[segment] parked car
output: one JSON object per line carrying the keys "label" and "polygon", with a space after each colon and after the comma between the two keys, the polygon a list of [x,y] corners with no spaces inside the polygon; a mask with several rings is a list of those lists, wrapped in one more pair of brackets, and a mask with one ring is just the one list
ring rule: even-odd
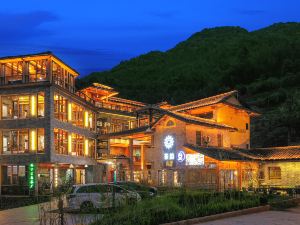
{"label": "parked car", "polygon": [[120,186],[113,184],[86,184],[82,185],[74,185],[69,192],[67,196],[67,200],[69,208],[75,210],[79,210],[87,212],[93,210],[93,209],[108,208],[115,206],[115,207],[119,207],[126,204],[131,204],[141,200],[141,196],[136,192],[131,190],[127,190]]}
{"label": "parked car", "polygon": [[138,193],[141,197],[142,199],[156,196],[157,194],[157,188],[141,184],[135,182],[125,181],[117,181],[110,184],[114,184],[122,187],[128,190],[134,191]]}

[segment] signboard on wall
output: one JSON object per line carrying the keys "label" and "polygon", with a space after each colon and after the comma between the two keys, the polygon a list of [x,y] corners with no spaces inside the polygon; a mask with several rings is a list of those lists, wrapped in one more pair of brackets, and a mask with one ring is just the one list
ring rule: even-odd
{"label": "signboard on wall", "polygon": [[195,153],[197,154],[186,154],[186,165],[189,166],[204,166],[204,155],[199,153]]}
{"label": "signboard on wall", "polygon": [[175,166],[174,161],[175,161],[176,147],[176,140],[174,135],[170,134],[169,134],[165,136],[164,137],[162,141],[163,149],[163,157],[164,163],[166,167],[171,167]]}

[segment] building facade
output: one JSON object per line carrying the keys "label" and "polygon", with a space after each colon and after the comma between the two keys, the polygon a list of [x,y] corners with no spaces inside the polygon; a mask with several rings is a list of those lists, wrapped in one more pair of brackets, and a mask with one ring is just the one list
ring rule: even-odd
{"label": "building facade", "polygon": [[92,172],[93,167],[97,164],[95,158],[96,134],[96,108],[91,99],[84,98],[75,91],[75,79],[79,74],[51,53],[43,53],[39,54],[0,58],[0,105],[0,145],[1,155],[0,159],[1,169],[1,194],[22,194],[47,192],[67,182],[83,183],[94,180]]}
{"label": "building facade", "polygon": [[165,102],[151,105],[118,97],[118,92],[111,87],[96,83],[79,91],[75,90],[75,81],[78,73],[50,52],[36,54],[0,58],[0,194],[33,194],[51,192],[61,185],[78,184],[94,182],[133,181],[146,183],[157,186],[181,186],[220,190],[262,187],[295,187],[300,185],[299,175],[300,146],[293,146],[278,148],[252,149],[250,145],[250,135],[251,118],[259,114],[243,106],[239,101],[237,91],[231,91],[214,96],[174,106]]}

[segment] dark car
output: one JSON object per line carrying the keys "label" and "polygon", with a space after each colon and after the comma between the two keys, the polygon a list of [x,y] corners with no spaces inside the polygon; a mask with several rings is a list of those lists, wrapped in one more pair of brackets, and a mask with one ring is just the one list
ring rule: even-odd
{"label": "dark car", "polygon": [[142,199],[147,198],[153,197],[157,195],[157,188],[149,186],[134,182],[126,181],[118,181],[116,182],[111,182],[114,184],[122,187],[128,190],[135,191],[140,195]]}

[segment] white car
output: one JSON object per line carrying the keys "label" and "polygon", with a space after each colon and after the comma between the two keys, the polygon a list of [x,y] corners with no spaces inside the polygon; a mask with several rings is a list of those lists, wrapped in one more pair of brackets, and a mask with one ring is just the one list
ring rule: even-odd
{"label": "white car", "polygon": [[74,185],[67,196],[68,208],[75,210],[89,211],[96,208],[109,208],[114,206],[117,207],[127,204],[130,204],[141,200],[141,196],[136,192],[124,189],[124,188],[117,185],[111,184],[86,184],[82,185]]}

